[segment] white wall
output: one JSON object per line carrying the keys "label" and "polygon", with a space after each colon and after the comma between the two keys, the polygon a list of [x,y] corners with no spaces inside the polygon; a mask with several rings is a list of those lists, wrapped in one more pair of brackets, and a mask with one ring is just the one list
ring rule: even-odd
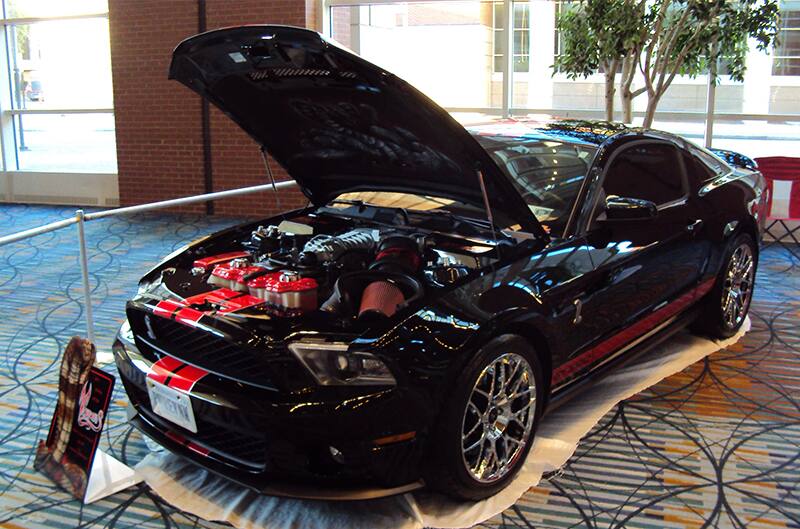
{"label": "white wall", "polygon": [[492,65],[490,28],[479,24],[474,25],[382,27],[361,26],[361,56],[396,74],[419,89],[442,106],[451,107],[490,107],[490,82]]}

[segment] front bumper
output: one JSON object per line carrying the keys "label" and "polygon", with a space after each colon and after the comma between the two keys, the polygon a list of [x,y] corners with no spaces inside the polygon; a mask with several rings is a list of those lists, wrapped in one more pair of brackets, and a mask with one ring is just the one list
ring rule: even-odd
{"label": "front bumper", "polygon": [[118,339],[114,346],[115,358],[121,381],[136,412],[131,422],[141,431],[172,452],[188,458],[209,470],[259,492],[272,495],[325,499],[366,499],[402,493],[422,487],[421,470],[424,451],[419,418],[430,411],[412,393],[397,387],[369,392],[350,399],[323,400],[317,395],[284,395],[278,391],[246,385],[241,382],[209,374],[187,391],[197,425],[196,434],[164,419],[152,411],[145,381],[153,369],[153,361],[142,355],[132,343]]}

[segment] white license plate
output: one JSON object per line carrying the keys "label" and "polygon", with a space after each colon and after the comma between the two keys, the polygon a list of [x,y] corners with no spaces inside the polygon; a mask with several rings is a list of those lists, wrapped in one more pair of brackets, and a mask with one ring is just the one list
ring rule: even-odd
{"label": "white license plate", "polygon": [[184,428],[194,433],[197,433],[197,428],[192,408],[190,397],[185,394],[147,378],[146,380],[149,398],[153,412],[167,420]]}

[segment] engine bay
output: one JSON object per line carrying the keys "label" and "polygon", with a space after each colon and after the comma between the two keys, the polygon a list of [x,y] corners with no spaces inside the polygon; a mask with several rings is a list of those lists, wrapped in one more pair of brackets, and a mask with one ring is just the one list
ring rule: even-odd
{"label": "engine bay", "polygon": [[[421,230],[380,226],[309,225],[285,220],[280,225],[260,225],[238,239],[239,248],[193,260],[190,275],[194,284],[201,282],[213,290],[191,300],[214,303],[221,292],[236,293],[249,300],[248,306],[257,305],[274,317],[290,318],[317,311],[323,311],[338,317],[367,323],[391,317],[400,309],[422,297],[427,290],[446,287],[496,260],[494,243]],[[241,307],[236,305],[226,310],[231,313]]]}

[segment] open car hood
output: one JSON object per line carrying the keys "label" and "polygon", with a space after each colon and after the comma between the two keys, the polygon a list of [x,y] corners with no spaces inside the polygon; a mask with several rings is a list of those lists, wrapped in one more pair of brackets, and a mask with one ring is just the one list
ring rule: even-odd
{"label": "open car hood", "polygon": [[342,193],[356,191],[389,191],[413,193],[453,199],[484,209],[479,170],[483,177],[495,222],[502,227],[518,224],[526,231],[546,235],[508,179],[481,146],[449,114],[408,83],[336,45],[315,32],[287,26],[256,25],[215,30],[186,39],[174,51],[169,74],[217,106],[268,151],[298,183],[313,203],[321,206]]}

